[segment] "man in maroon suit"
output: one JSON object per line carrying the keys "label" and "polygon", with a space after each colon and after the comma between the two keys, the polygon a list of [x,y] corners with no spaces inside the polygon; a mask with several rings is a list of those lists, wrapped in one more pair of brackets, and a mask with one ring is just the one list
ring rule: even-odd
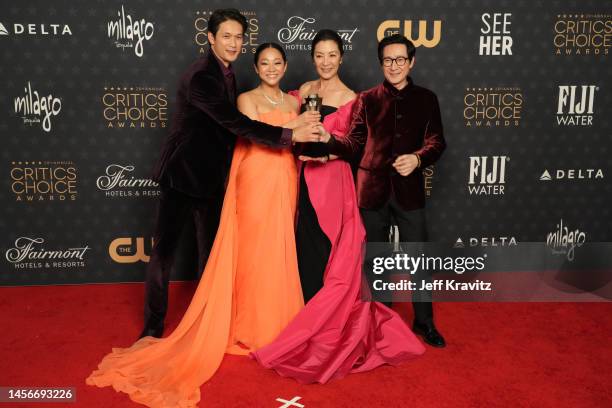
{"label": "man in maroon suit", "polygon": [[[415,47],[411,41],[400,35],[392,35],[381,40],[378,47],[378,55],[385,78],[383,83],[360,94],[353,110],[351,130],[346,138],[330,138],[328,145],[330,153],[343,157],[353,157],[358,153],[359,161],[357,172],[357,198],[369,242],[388,242],[389,227],[394,224],[398,226],[401,242],[427,242],[424,183],[422,170],[439,159],[445,147],[440,111],[436,95],[431,91],[414,84],[409,75],[415,63]],[[427,343],[439,347],[445,346],[445,341],[434,325],[432,304],[429,295],[421,293],[412,298],[415,315],[414,331],[422,335]],[[416,279],[429,280],[429,276]]]}
{"label": "man in maroon suit", "polygon": [[289,146],[294,142],[319,141],[320,137],[316,125],[305,125],[294,130],[277,127],[251,120],[236,109],[236,83],[231,64],[241,53],[243,37],[247,27],[247,20],[236,9],[224,9],[213,12],[208,22],[209,52],[190,66],[180,79],[177,98],[177,109],[174,116],[171,129],[155,169],[154,179],[159,182],[162,191],[154,237],[155,242],[146,274],[145,323],[141,336],[161,337],[167,308],[169,275],[179,238],[186,222],[194,221],[198,243],[199,267],[202,270],[211,248],[218,225],[225,190],[225,186],[237,134],[252,141],[280,148]]}

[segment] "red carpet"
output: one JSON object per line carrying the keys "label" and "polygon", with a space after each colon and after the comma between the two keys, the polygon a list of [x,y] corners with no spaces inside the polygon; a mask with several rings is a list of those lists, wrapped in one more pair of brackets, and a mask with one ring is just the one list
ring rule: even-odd
{"label": "red carpet", "polygon": [[[330,407],[612,407],[612,304],[577,303],[512,303],[484,304],[448,303],[436,305],[437,323],[449,343],[446,349],[439,350],[428,347],[426,354],[414,362],[397,367],[383,367],[368,373],[355,375],[324,385],[301,385],[258,366],[246,357],[227,356],[214,378],[202,387],[202,407],[281,407],[276,398],[290,399],[299,395],[305,408]],[[140,330],[143,289],[140,284],[0,288],[0,386],[75,386],[77,403],[65,404],[0,404],[0,408],[57,406],[114,408],[140,406],[110,389],[100,389],[84,385],[84,379],[112,346],[127,346],[135,340]],[[191,296],[194,284],[172,284],[169,329],[175,327]],[[403,304],[399,313],[406,316],[410,307]]]}

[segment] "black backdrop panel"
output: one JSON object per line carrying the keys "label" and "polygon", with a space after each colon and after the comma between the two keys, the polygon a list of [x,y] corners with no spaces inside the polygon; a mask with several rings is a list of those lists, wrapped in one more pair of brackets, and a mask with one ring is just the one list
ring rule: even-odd
{"label": "black backdrop panel", "polygon": [[[257,84],[251,61],[256,45],[275,40],[286,48],[290,65],[282,86],[288,91],[316,77],[310,58],[310,41],[318,29],[334,28],[345,38],[346,49],[340,77],[356,91],[372,87],[383,79],[376,55],[377,38],[393,32],[403,32],[418,44],[413,80],[438,94],[449,148],[439,163],[426,171],[430,229],[433,240],[470,245],[506,245],[521,241],[545,241],[559,231],[560,241],[572,234],[583,234],[587,242],[610,241],[612,232],[611,153],[612,82],[609,53],[612,42],[612,1],[472,1],[468,2],[412,1],[285,1],[282,6],[276,1],[94,1],[86,2],[33,0],[5,5],[0,21],[0,117],[1,147],[0,243],[1,249],[0,284],[9,285],[131,281],[141,281],[150,249],[158,190],[148,177],[171,120],[177,81],[182,70],[206,49],[206,20],[214,8],[235,6],[249,18],[250,31],[236,69],[240,89],[245,90]],[[178,267],[174,278],[191,278],[191,267]]]}

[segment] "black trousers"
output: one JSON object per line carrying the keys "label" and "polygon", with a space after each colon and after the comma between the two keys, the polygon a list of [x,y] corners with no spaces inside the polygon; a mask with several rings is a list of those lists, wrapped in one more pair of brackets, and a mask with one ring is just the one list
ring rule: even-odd
{"label": "black trousers", "polygon": [[163,323],[166,315],[168,303],[168,289],[170,274],[182,232],[187,224],[193,222],[197,240],[198,262],[198,269],[201,273],[207,261],[218,227],[223,198],[202,200],[191,197],[173,189],[162,191],[158,207],[157,218],[154,236],[154,245],[146,272],[145,287],[145,302],[144,313],[145,327],[155,328]]}
{"label": "black trousers", "polygon": [[[368,242],[388,242],[389,238],[389,230],[392,225],[398,225],[400,242],[426,242],[428,238],[426,224],[426,218],[425,209],[420,209],[407,211],[402,209],[395,199],[391,198],[385,205],[378,209],[370,210],[361,208],[360,210],[366,231],[366,237]],[[423,299],[423,293],[416,292],[413,296],[413,306],[415,318],[415,322],[427,325],[433,324],[433,307],[429,296]],[[419,280],[431,281],[431,275],[419,273],[419,276],[413,277]]]}
{"label": "black trousers", "polygon": [[317,215],[309,197],[308,186],[305,180],[304,173],[304,166],[302,166],[302,170],[300,174],[300,187],[298,201],[298,213],[296,229],[296,242],[298,265],[302,290],[305,302],[308,302],[323,286],[323,279],[331,251],[331,243],[328,238],[319,225]]}

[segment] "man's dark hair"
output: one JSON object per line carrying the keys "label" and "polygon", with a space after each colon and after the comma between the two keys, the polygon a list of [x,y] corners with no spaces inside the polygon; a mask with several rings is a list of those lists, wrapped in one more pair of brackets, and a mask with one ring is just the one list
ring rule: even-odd
{"label": "man's dark hair", "polygon": [[330,29],[323,29],[318,31],[312,41],[311,46],[311,57],[315,58],[314,57],[315,47],[318,42],[330,40],[336,42],[341,56],[344,54],[343,41],[339,34],[335,31]]}
{"label": "man's dark hair", "polygon": [[258,46],[255,52],[254,57],[254,64],[257,65],[261,52],[268,48],[273,48],[277,50],[281,54],[283,61],[283,62],[287,62],[285,51],[283,49],[279,44],[273,42],[269,42],[267,43],[263,43]]}
{"label": "man's dark hair", "polygon": [[404,36],[399,34],[394,34],[384,38],[379,42],[378,47],[378,58],[381,65],[383,61],[383,51],[386,46],[393,44],[405,44],[407,51],[407,56],[409,61],[413,61],[412,60],[416,52],[416,48],[412,42]]}
{"label": "man's dark hair", "polygon": [[225,9],[218,9],[213,12],[210,17],[208,21],[208,32],[215,36],[221,24],[226,21],[231,20],[235,21],[241,24],[243,29],[244,34],[247,30],[248,25],[246,19],[237,9],[231,8]]}

